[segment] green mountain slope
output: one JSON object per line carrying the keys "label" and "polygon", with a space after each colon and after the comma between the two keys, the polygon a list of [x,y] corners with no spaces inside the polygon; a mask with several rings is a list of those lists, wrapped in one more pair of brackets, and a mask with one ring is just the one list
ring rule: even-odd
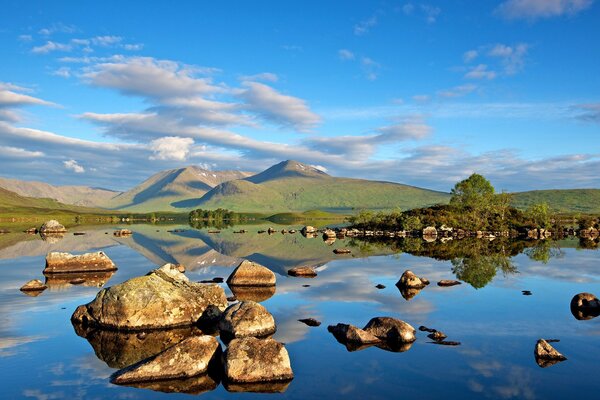
{"label": "green mountain slope", "polygon": [[585,213],[600,214],[600,189],[566,189],[564,190],[540,190],[514,193],[513,202],[514,206],[521,209],[525,209],[533,204],[546,202],[553,212],[572,213]]}
{"label": "green mountain slope", "polygon": [[249,178],[227,182],[216,187],[203,196],[198,202],[198,207],[212,209],[220,207],[238,211],[271,213],[272,212],[300,211],[317,209],[337,211],[346,211],[354,209],[406,209],[448,202],[449,194],[396,183],[333,177],[313,167],[293,161],[285,161]]}
{"label": "green mountain slope", "polygon": [[106,210],[97,209],[64,204],[48,198],[37,198],[25,197],[13,192],[0,188],[0,215],[12,215],[35,214],[46,214],[54,212],[69,213],[106,213]]}

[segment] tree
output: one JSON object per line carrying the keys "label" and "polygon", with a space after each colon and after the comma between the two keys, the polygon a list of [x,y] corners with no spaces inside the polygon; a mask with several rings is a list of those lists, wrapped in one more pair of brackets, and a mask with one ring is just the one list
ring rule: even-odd
{"label": "tree", "polygon": [[533,205],[529,207],[527,211],[527,215],[531,218],[536,227],[547,229],[550,225],[550,221],[549,208],[546,203],[539,203]]}
{"label": "tree", "polygon": [[462,209],[480,210],[484,208],[492,202],[495,192],[494,188],[486,178],[478,174],[474,173],[466,179],[457,183],[451,191],[452,198],[451,196],[450,204],[454,205]]}

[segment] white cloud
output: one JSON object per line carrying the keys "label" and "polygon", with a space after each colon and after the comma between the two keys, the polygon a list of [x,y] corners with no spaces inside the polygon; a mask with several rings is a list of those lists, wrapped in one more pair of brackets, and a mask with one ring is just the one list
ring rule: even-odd
{"label": "white cloud", "polygon": [[431,24],[431,23],[435,23],[438,17],[442,10],[438,7],[433,6],[425,4],[421,4],[420,6],[422,11],[425,15],[426,21]]}
{"label": "white cloud", "polygon": [[21,148],[14,147],[8,146],[0,146],[0,153],[2,157],[25,158],[30,158],[43,157],[44,153],[40,151],[29,151],[25,149]]}
{"label": "white cloud", "polygon": [[525,58],[528,52],[529,46],[524,43],[520,43],[514,46],[510,46],[503,44],[497,44],[491,48],[491,49],[488,53],[489,56],[501,59],[504,68],[504,72],[508,75],[513,75],[523,69],[525,62]]}
{"label": "white cloud", "polygon": [[379,63],[368,57],[361,57],[361,65],[365,76],[368,80],[372,81],[377,79],[379,75],[379,71],[381,67]]}
{"label": "white cloud", "polygon": [[355,57],[354,53],[349,50],[345,49],[342,49],[338,50],[338,55],[339,59],[346,61],[347,60],[353,60],[356,58]]}
{"label": "white cloud", "polygon": [[480,64],[470,68],[466,74],[465,73],[465,78],[472,79],[486,79],[490,80],[494,79],[497,75],[495,71],[488,70],[488,66],[485,64]]}
{"label": "white cloud", "polygon": [[466,51],[463,55],[463,61],[466,63],[468,63],[474,60],[478,57],[479,54],[477,50],[468,50],[470,51]]}
{"label": "white cloud", "polygon": [[58,32],[59,33],[64,33],[69,34],[74,33],[78,30],[77,29],[74,25],[67,25],[63,23],[59,22],[60,23],[56,23],[52,24],[50,27],[43,28],[38,31],[39,34],[44,36],[48,36]]}
{"label": "white cloud", "polygon": [[58,76],[64,78],[69,78],[71,75],[71,69],[68,67],[61,67],[51,72],[51,75]]}
{"label": "white cloud", "polygon": [[365,20],[361,21],[354,26],[354,34],[358,36],[361,36],[369,32],[371,28],[372,28],[377,25],[377,16],[373,16]]}
{"label": "white cloud", "polygon": [[258,81],[273,82],[277,82],[279,79],[277,75],[273,73],[267,72],[263,73],[261,73],[253,75],[247,75],[240,77],[240,80],[245,81]]}
{"label": "white cloud", "polygon": [[72,50],[72,46],[68,44],[60,43],[51,41],[47,41],[44,45],[38,46],[32,48],[31,52],[35,54],[45,54],[56,51],[68,52]]}
{"label": "white cloud", "polygon": [[412,99],[417,102],[427,102],[430,100],[430,96],[428,95],[416,95],[412,96]]}
{"label": "white cloud", "polygon": [[15,107],[25,105],[44,105],[49,106],[54,104],[38,98],[13,91],[16,90],[23,91],[23,89],[17,86],[9,84],[4,84],[0,81],[0,108]]}
{"label": "white cloud", "polygon": [[449,98],[461,97],[466,95],[472,92],[477,89],[477,86],[472,84],[465,84],[467,85],[462,85],[454,87],[450,89],[439,91],[438,95],[442,97]]}
{"label": "white cloud", "polygon": [[107,47],[120,43],[122,41],[122,37],[118,36],[112,36],[106,35],[108,36],[97,36],[90,39],[93,44],[96,45],[100,46]]}
{"label": "white cloud", "polygon": [[63,164],[65,168],[79,174],[85,172],[85,168],[80,165],[79,165],[77,161],[73,159],[70,160],[64,161],[63,160]]}
{"label": "white cloud", "polygon": [[593,4],[593,0],[508,0],[500,4],[496,10],[501,15],[509,19],[534,19],[555,17],[565,15],[574,15],[589,8]]}
{"label": "white cloud", "polygon": [[168,137],[164,137],[154,140],[150,144],[150,149],[154,152],[154,156],[150,159],[168,160],[185,161],[190,153],[190,148],[194,145],[194,140],[190,138],[185,138],[173,136]]}
{"label": "white cloud", "polygon": [[138,44],[125,44],[122,46],[125,50],[132,51],[138,51],[143,49],[144,45],[140,43],[136,43]]}

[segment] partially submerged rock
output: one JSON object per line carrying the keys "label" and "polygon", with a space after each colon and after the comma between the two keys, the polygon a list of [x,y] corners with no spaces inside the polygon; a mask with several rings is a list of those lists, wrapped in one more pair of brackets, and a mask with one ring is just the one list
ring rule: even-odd
{"label": "partially submerged rock", "polygon": [[428,334],[427,337],[435,341],[442,341],[447,338],[447,334],[446,336],[443,332],[435,330],[434,332]]}
{"label": "partially submerged rock", "polygon": [[144,276],[134,278],[109,288],[101,290],[92,302],[78,307],[72,317],[72,321],[84,324],[94,325],[123,330],[138,330],[185,326],[189,326],[195,324],[209,305],[214,305],[224,310],[228,303],[224,291],[219,285],[207,285],[190,282],[188,278],[177,270],[172,264],[167,264]]}
{"label": "partially submerged rock", "polygon": [[414,327],[404,321],[389,317],[376,317],[371,319],[363,329],[365,331],[382,340],[389,342],[398,342],[407,343],[414,342],[416,339],[415,333],[416,331]]}
{"label": "partially submerged rock", "polygon": [[120,237],[125,236],[129,236],[133,234],[133,233],[131,230],[127,229],[118,229],[120,230],[115,230],[113,233],[114,236]]}
{"label": "partially submerged rock", "polygon": [[227,284],[230,286],[275,286],[276,282],[275,274],[267,268],[257,263],[247,260],[243,260],[231,274],[227,280]]}
{"label": "partially submerged rock", "polygon": [[47,287],[41,280],[35,279],[29,281],[20,288],[21,291],[26,292],[38,292],[40,293],[46,289],[47,289]]}
{"label": "partially submerged rock", "polygon": [[570,308],[573,315],[576,319],[581,320],[588,320],[596,317],[600,315],[600,300],[594,295],[590,293],[579,293],[573,297],[570,303]]}
{"label": "partially submerged rock", "polygon": [[258,337],[272,334],[277,330],[273,316],[268,312],[266,308],[258,303],[251,301],[243,301],[230,306],[224,311],[218,324],[221,335],[227,338],[236,338],[252,336]]}
{"label": "partially submerged rock", "polygon": [[102,288],[111,278],[114,275],[115,271],[106,271],[104,272],[83,272],[67,273],[45,274],[46,279],[45,284],[52,289],[59,289],[68,288],[74,280],[85,286],[90,287],[95,287]]}
{"label": "partially submerged rock", "polygon": [[438,286],[443,287],[449,287],[457,285],[460,285],[461,283],[460,281],[452,280],[440,280],[437,284]]}
{"label": "partially submerged rock", "polygon": [[103,272],[116,271],[117,268],[111,259],[103,252],[99,251],[94,253],[88,253],[80,255],[74,255],[69,253],[55,252],[48,253],[46,257],[46,264],[43,273],[46,274],[69,273],[86,272]]}
{"label": "partially submerged rock", "polygon": [[335,231],[331,229],[326,229],[323,233],[323,238],[326,239],[331,239],[331,238],[335,239],[336,237],[337,236]]}
{"label": "partially submerged rock", "polygon": [[333,252],[336,254],[351,254],[351,250],[347,248],[338,248],[333,250]]}
{"label": "partially submerged rock", "polygon": [[311,327],[316,327],[321,325],[321,322],[313,318],[306,318],[304,319],[299,319],[298,321],[303,323]]}
{"label": "partially submerged rock", "polygon": [[65,227],[56,220],[51,220],[47,221],[40,227],[39,231],[41,234],[56,233],[64,233],[67,231]]}
{"label": "partially submerged rock", "polygon": [[295,267],[289,270],[288,271],[288,275],[298,277],[313,278],[317,276],[317,272],[316,271],[313,267],[304,266],[302,267]]}
{"label": "partially submerged rock", "polygon": [[350,324],[339,323],[336,325],[332,325],[328,326],[328,331],[333,334],[338,341],[343,344],[351,343],[364,345],[365,344],[373,344],[381,342],[381,339],[375,336],[371,333]]}
{"label": "partially submerged rock", "polygon": [[567,359],[565,356],[560,353],[544,339],[538,339],[534,352],[536,362],[540,367],[545,368]]}
{"label": "partially submerged rock", "polygon": [[224,356],[224,369],[227,380],[234,383],[270,382],[279,381],[287,381],[293,379],[294,375],[292,370],[288,353],[283,344],[276,341],[270,338],[266,339],[259,339],[252,337],[234,339],[229,344]]}
{"label": "partially submerged rock", "polygon": [[221,348],[219,343],[216,338],[206,335],[200,336],[192,336],[169,348],[151,357],[131,366],[116,372],[111,378],[111,382],[117,384],[132,382],[140,382],[167,379],[176,379],[193,377],[207,372],[210,363],[219,359],[221,355]]}
{"label": "partially submerged rock", "polygon": [[307,234],[311,234],[316,233],[316,228],[312,226],[305,226],[301,229],[301,233],[305,235]]}
{"label": "partially submerged rock", "polygon": [[409,288],[422,289],[430,283],[428,279],[417,277],[411,270],[406,270],[402,275],[398,282],[396,284],[397,287],[402,288]]}

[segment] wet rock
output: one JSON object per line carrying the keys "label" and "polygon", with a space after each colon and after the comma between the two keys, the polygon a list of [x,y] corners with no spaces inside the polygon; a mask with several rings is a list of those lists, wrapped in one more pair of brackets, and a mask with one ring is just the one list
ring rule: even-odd
{"label": "wet rock", "polygon": [[227,284],[230,286],[274,286],[276,283],[276,278],[274,273],[267,268],[257,263],[252,262],[244,259],[232,273],[227,280]]}
{"label": "wet rock", "polygon": [[288,275],[295,276],[293,277],[298,277],[313,278],[317,276],[317,274],[316,270],[312,267],[295,267],[289,270],[288,271]]}
{"label": "wet rock", "polygon": [[85,279],[79,277],[71,280],[68,282],[72,285],[80,285],[84,283],[85,283]]}
{"label": "wet rock", "polygon": [[570,309],[574,317],[579,320],[587,320],[592,319],[600,315],[600,300],[594,295],[590,293],[579,293],[573,297],[570,303]]}
{"label": "wet rock", "polygon": [[304,226],[301,230],[301,232],[303,235],[316,233],[316,228],[312,226]]}
{"label": "wet rock", "polygon": [[447,338],[447,334],[446,336],[443,332],[437,330],[426,336],[429,338],[435,341],[441,341]]}
{"label": "wet rock", "polygon": [[46,289],[47,289],[47,285],[43,284],[41,280],[35,279],[29,281],[20,288],[21,291],[26,292],[40,292],[37,294],[39,294]]}
{"label": "wet rock", "polygon": [[534,352],[536,362],[540,367],[545,368],[567,359],[565,356],[560,353],[544,339],[539,339],[536,344]]}
{"label": "wet rock", "polygon": [[227,299],[228,302],[233,302],[237,301],[237,297],[234,295],[230,296],[228,296]]}
{"label": "wet rock", "polygon": [[363,330],[380,339],[389,342],[399,342],[406,343],[415,342],[416,338],[415,334],[416,330],[409,324],[401,320],[389,317],[376,317],[371,319],[363,329]]}
{"label": "wet rock", "polygon": [[335,239],[337,235],[336,236],[336,232],[330,229],[326,229],[323,233],[323,238],[326,239],[331,239],[331,238]]}
{"label": "wet rock", "polygon": [[103,252],[99,251],[94,253],[88,253],[80,255],[74,255],[69,253],[55,252],[49,253],[46,257],[46,262],[43,274],[73,273],[82,272],[82,273],[91,272],[103,272],[116,271],[117,268],[111,259]]}
{"label": "wet rock", "polygon": [[298,321],[303,323],[311,327],[316,327],[321,325],[321,322],[313,318],[306,318],[304,319],[299,319]]}
{"label": "wet rock", "polygon": [[151,381],[165,379],[176,379],[193,377],[207,372],[210,363],[219,359],[221,355],[221,348],[219,343],[216,338],[206,335],[190,337],[173,346],[168,348],[160,353],[131,366],[116,372],[111,378],[111,382],[117,384],[132,382],[138,382]]}
{"label": "wet rock", "polygon": [[229,382],[238,383],[287,381],[294,378],[288,353],[283,344],[276,341],[270,338],[266,339],[259,339],[252,337],[235,339],[230,342],[224,357],[224,364],[225,376]]}
{"label": "wet rock", "polygon": [[386,287],[385,285],[381,284],[377,284],[375,287],[378,289],[385,289]]}
{"label": "wet rock", "polygon": [[358,344],[373,344],[381,342],[381,339],[377,337],[371,333],[364,330],[356,327],[352,325],[341,323],[336,324],[338,325],[332,325],[328,326],[328,331],[333,334],[336,339],[339,342],[343,344],[351,343]]}
{"label": "wet rock", "polygon": [[114,236],[120,237],[129,236],[133,234],[133,233],[131,230],[127,229],[118,229],[120,230],[115,230],[113,233]]}
{"label": "wet rock", "polygon": [[396,284],[397,287],[402,288],[412,288],[421,289],[428,285],[429,281],[424,278],[420,278],[411,271],[407,269],[402,275],[398,282]]}
{"label": "wet rock", "polygon": [[56,220],[50,220],[46,222],[40,227],[39,231],[41,234],[58,233],[64,233],[67,231],[65,227]]}
{"label": "wet rock", "polygon": [[351,250],[346,248],[338,248],[333,250],[333,252],[336,254],[351,254]]}
{"label": "wet rock", "polygon": [[223,313],[218,325],[222,336],[230,338],[250,337],[248,336],[258,337],[273,334],[276,330],[275,322],[273,316],[268,312],[266,308],[258,303],[251,301],[242,301],[228,307]]}
{"label": "wet rock", "polygon": [[266,300],[272,297],[276,292],[276,286],[230,286],[230,290],[231,290],[235,298],[240,301],[250,301],[261,302]]}
{"label": "wet rock", "polygon": [[526,296],[531,296],[532,294],[532,292],[528,290],[524,290],[523,289],[522,294]]}
{"label": "wet rock", "polygon": [[443,287],[449,287],[462,284],[461,283],[461,282],[454,280],[440,280],[437,284],[438,286]]}
{"label": "wet rock", "polygon": [[95,325],[124,330],[140,330],[183,326],[187,326],[195,324],[209,305],[214,305],[224,310],[227,305],[226,297],[222,288],[216,285],[205,285],[190,282],[188,278],[177,270],[172,264],[167,264],[162,267],[152,271],[145,276],[133,278],[120,284],[100,291],[92,302],[78,307],[72,317],[72,321],[84,324]]}

